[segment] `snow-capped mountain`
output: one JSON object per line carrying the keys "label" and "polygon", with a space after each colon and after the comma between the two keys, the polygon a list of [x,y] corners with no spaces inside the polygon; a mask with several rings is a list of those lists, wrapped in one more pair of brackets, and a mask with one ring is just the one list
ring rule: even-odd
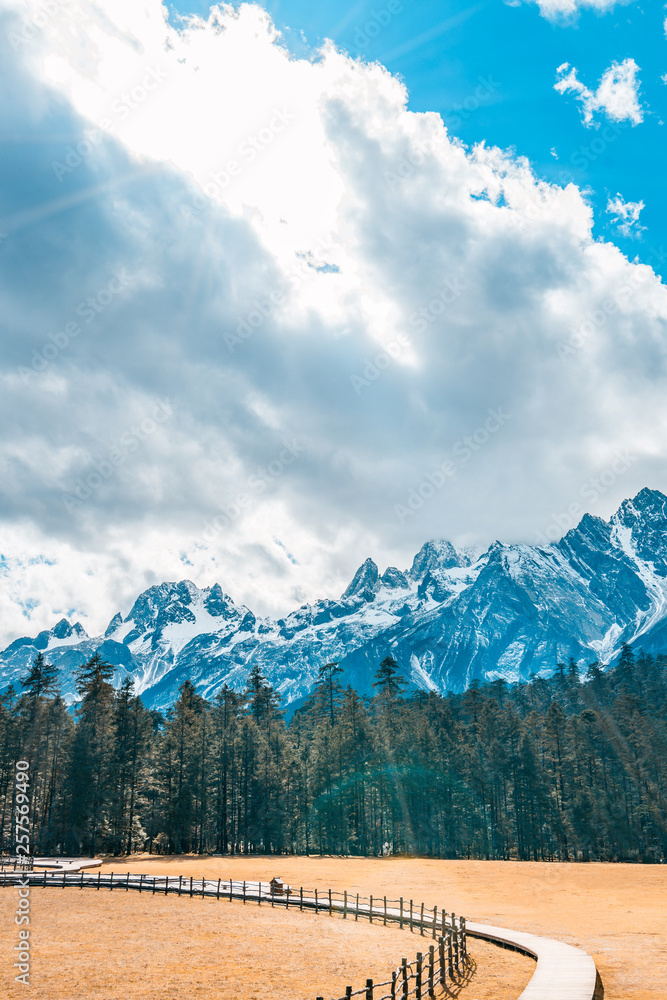
{"label": "snow-capped mountain", "polygon": [[653,652],[667,651],[667,496],[645,488],[632,500],[625,501],[609,522],[588,514],[557,543],[541,546],[492,544],[486,552],[458,551],[448,540],[429,541],[420,549],[408,571],[389,566],[382,575],[371,558],[364,562],[339,600],[323,600],[301,607],[280,620],[261,619],[226,595],[219,585],[201,590],[188,581],[155,585],[139,596],[126,618],[116,613],[103,636],[90,638],[80,625],[63,620],[35,638],[17,639],[0,654],[0,685],[16,684],[40,650],[60,669],[62,691],[71,700],[75,695],[73,670],[96,650],[118,668],[117,681],[129,674],[148,705],[163,708],[174,702],[181,682],[189,677],[203,696],[213,697],[225,682],[238,689],[244,686],[250,668],[255,662],[288,704],[299,701],[312,690],[320,664],[337,659],[345,671],[344,679],[367,693],[380,660],[389,653],[396,658],[413,687],[443,691],[465,689],[473,679],[525,679],[533,672],[551,673],[558,662],[572,657],[582,666],[596,659],[608,664],[626,640]]}

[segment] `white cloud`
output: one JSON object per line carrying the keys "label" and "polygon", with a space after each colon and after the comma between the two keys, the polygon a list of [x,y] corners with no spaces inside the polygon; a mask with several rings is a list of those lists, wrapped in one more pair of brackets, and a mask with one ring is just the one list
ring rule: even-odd
{"label": "white cloud", "polygon": [[[667,291],[649,267],[629,263],[616,247],[593,240],[591,208],[575,185],[561,189],[537,179],[527,161],[483,144],[469,150],[447,134],[439,115],[408,112],[405,88],[382,67],[353,61],[329,45],[310,61],[287,54],[265,12],[251,5],[220,10],[179,30],[167,25],[159,0],[79,0],[76,25],[60,6],[40,31],[27,31],[24,2],[0,35],[8,43],[0,63],[0,107],[5,132],[26,138],[9,145],[0,165],[0,311],[0,511],[6,584],[0,593],[3,629],[10,637],[53,623],[53,616],[73,611],[93,630],[150,582],[189,577],[202,586],[214,582],[258,611],[282,611],[312,596],[338,594],[363,557],[404,566],[425,539],[446,535],[463,544],[532,538],[626,447],[636,457],[624,478],[605,490],[593,512],[604,514],[643,485],[666,486]],[[394,510],[448,460],[457,473],[403,521]],[[492,436],[484,430],[491,408],[510,415]],[[160,399],[169,402],[169,420],[154,418]]]}
{"label": "white cloud", "polygon": [[629,121],[635,126],[643,121],[644,113],[639,101],[639,92],[640,82],[637,76],[639,68],[633,59],[629,58],[620,63],[614,62],[604,73],[596,91],[591,91],[578,78],[576,69],[565,63],[557,68],[558,79],[554,87],[561,94],[573,92],[581,103],[583,120],[586,125],[593,124],[596,113],[601,112],[614,121]]}
{"label": "white cloud", "polygon": [[615,197],[608,200],[606,210],[612,217],[612,221],[616,222],[618,230],[626,237],[632,236],[638,236],[644,228],[639,223],[639,216],[645,205],[643,201],[635,202],[625,201],[619,193]]}
{"label": "white cloud", "polygon": [[592,10],[599,14],[607,13],[616,7],[634,2],[634,0],[528,0],[528,2],[538,3],[541,15],[550,20],[570,21],[578,15],[581,10]]}

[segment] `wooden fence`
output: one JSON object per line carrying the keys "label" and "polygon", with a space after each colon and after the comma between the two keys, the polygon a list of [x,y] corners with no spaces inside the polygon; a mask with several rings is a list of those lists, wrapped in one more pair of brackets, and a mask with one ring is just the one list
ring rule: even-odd
{"label": "wooden fence", "polygon": [[410,900],[352,894],[346,891],[294,889],[287,887],[280,893],[274,892],[270,883],[210,879],[179,876],[156,876],[128,873],[52,872],[0,872],[0,885],[26,885],[38,886],[91,888],[98,890],[120,890],[214,898],[288,909],[313,910],[317,913],[340,914],[343,919],[366,920],[386,925],[390,923],[431,938],[436,942],[409,964],[405,958],[386,982],[376,983],[367,978],[365,987],[354,991],[350,985],[341,1000],[361,995],[366,1000],[407,1000],[434,997],[436,988],[445,986],[447,977],[452,979],[468,965],[466,919],[436,907],[430,908]]}
{"label": "wooden fence", "polygon": [[32,870],[34,866],[33,858],[29,856],[17,855],[19,856],[0,856],[0,870],[4,870],[10,868],[14,871],[21,870]]}

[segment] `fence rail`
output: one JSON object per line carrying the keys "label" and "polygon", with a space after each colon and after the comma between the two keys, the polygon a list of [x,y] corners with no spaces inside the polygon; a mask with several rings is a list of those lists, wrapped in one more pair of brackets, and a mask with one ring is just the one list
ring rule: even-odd
{"label": "fence rail", "polygon": [[270,883],[172,876],[158,876],[128,873],[55,872],[19,871],[0,871],[0,885],[19,885],[91,888],[97,890],[119,890],[184,895],[272,905],[287,909],[313,910],[317,913],[340,914],[343,919],[366,919],[370,922],[393,923],[434,940],[426,952],[418,952],[415,961],[408,963],[405,958],[388,980],[376,984],[369,977],[364,987],[355,991],[349,985],[340,1000],[361,995],[366,1000],[409,1000],[435,996],[436,987],[445,985],[447,977],[453,979],[468,964],[466,919],[436,907],[430,908],[411,900],[353,894],[346,891],[286,888],[275,892]]}
{"label": "fence rail", "polygon": [[3,870],[11,865],[13,871],[20,870],[32,870],[34,866],[34,859],[29,856],[20,855],[16,856],[0,856],[0,869]]}

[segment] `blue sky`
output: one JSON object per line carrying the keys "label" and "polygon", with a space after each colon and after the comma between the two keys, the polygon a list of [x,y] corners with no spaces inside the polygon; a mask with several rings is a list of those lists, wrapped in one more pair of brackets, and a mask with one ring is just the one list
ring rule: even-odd
{"label": "blue sky", "polygon": [[542,544],[560,538],[586,511],[605,518],[643,487],[667,491],[667,287],[661,279],[666,234],[661,171],[667,41],[662,6],[607,0],[543,0],[510,6],[496,0],[477,5],[412,3],[240,6],[167,13],[159,0],[77,0],[76,22],[64,1],[44,13],[43,0],[0,0],[0,619],[8,641],[73,614],[95,633],[152,583],[189,578],[200,587],[215,584],[256,612],[277,615],[322,596],[338,597],[365,558],[404,569],[425,541],[439,537],[484,551],[492,542]]}
{"label": "blue sky", "polygon": [[[496,0],[396,3],[392,15],[385,0],[306,2],[280,0],[264,4],[293,52],[305,56],[328,38],[356,57],[380,62],[406,82],[412,111],[438,111],[451,132],[469,145],[484,141],[528,157],[538,175],[558,184],[571,180],[588,192],[595,209],[595,234],[617,243],[632,260],[636,256],[664,273],[660,257],[667,253],[667,199],[664,176],[667,111],[667,88],[661,77],[667,73],[667,40],[662,26],[667,12],[661,3],[648,1],[615,7],[603,13],[583,8],[575,17],[547,19],[532,2],[513,5]],[[594,90],[607,67],[631,57],[638,64],[644,120],[639,126],[625,122],[600,154],[600,132],[608,121],[601,115],[592,127],[585,127],[573,96],[555,92],[556,69],[566,62],[578,68],[579,78]],[[644,230],[626,238],[605,208],[618,192],[627,202],[645,202],[640,221]],[[208,16],[209,3],[180,2],[167,4],[175,14]],[[481,81],[491,83],[488,96],[474,97]]]}

